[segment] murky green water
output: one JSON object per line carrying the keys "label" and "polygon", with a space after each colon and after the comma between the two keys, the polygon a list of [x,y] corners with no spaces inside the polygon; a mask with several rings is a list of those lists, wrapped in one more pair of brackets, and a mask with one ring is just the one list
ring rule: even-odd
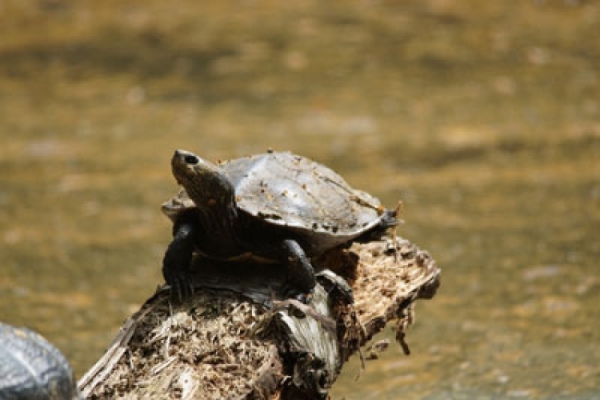
{"label": "murky green water", "polygon": [[112,1],[30,1],[0,2],[0,258],[0,320],[37,329],[64,350],[80,375],[101,355],[123,321],[161,284],[160,263],[170,236],[170,222],[160,214],[159,204],[177,190],[168,167],[173,148],[187,148],[213,159],[235,157],[271,148],[296,151],[332,166],[353,184],[381,197],[390,206],[403,199],[406,223],[400,233],[431,252],[443,270],[443,285],[434,300],[417,304],[417,321],[408,337],[413,354],[407,358],[396,345],[361,372],[356,361],[348,365],[331,395],[335,398],[578,398],[600,397],[600,279],[598,275],[600,202],[600,4],[590,1],[454,2],[439,0],[404,2],[259,2],[198,2]]}

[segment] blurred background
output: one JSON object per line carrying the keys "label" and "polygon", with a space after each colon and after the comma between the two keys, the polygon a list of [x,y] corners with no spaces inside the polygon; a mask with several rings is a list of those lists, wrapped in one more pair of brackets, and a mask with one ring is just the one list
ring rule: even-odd
{"label": "blurred background", "polygon": [[[331,166],[356,187],[369,191],[391,208],[403,199],[405,222],[398,233],[430,252],[442,269],[442,286],[433,300],[416,303],[417,321],[406,337],[413,353],[407,358],[396,344],[363,371],[356,359],[348,364],[331,394],[334,399],[451,398],[587,398],[600,396],[600,278],[598,274],[600,207],[600,2],[575,0],[503,1],[282,1],[29,0],[3,0],[0,9],[0,320],[37,329],[67,354],[80,378],[110,344],[124,320],[162,283],[161,259],[171,236],[171,223],[160,213],[160,204],[178,190],[168,164],[174,148],[185,148],[213,160],[239,157],[271,148],[296,152]],[[394,338],[390,328],[380,338]]]}

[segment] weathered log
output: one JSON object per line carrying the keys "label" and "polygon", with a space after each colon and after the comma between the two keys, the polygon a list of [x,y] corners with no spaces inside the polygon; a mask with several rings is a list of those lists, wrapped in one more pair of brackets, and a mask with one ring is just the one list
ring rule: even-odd
{"label": "weathered log", "polygon": [[167,289],[161,288],[125,323],[116,339],[104,355],[79,381],[79,386],[85,398],[103,398],[107,396],[130,398],[231,398],[248,399],[281,398],[305,399],[324,398],[349,356],[358,351],[391,320],[396,320],[396,338],[407,354],[408,350],[404,337],[406,329],[412,322],[412,304],[419,298],[431,298],[439,285],[439,270],[430,256],[406,240],[397,239],[396,246],[389,240],[353,245],[349,250],[332,252],[318,261],[320,266],[336,271],[351,282],[354,302],[345,290],[345,280],[328,269],[320,272],[313,297],[308,306],[296,300],[282,299],[280,291],[285,281],[285,269],[278,265],[253,264],[251,260],[236,264],[221,264],[197,258],[197,274],[193,279],[196,292],[192,299],[181,304],[172,304]]}

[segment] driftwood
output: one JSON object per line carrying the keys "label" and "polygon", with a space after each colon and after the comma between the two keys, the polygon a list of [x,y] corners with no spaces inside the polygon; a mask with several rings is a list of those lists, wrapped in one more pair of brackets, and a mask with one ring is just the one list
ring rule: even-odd
{"label": "driftwood", "polygon": [[[313,297],[308,305],[295,300],[284,299],[279,292],[285,281],[285,269],[278,265],[254,264],[249,260],[238,263],[220,264],[196,258],[195,296],[182,304],[172,304],[167,288],[161,288],[125,323],[117,337],[105,354],[78,382],[85,398],[121,397],[126,398],[225,398],[248,399],[277,398],[309,399],[324,398],[340,371],[343,363],[363,346],[390,321],[395,320],[396,339],[408,355],[409,350],[404,338],[406,329],[412,322],[412,305],[417,298],[432,298],[439,284],[439,270],[430,256],[406,240],[398,239],[395,247],[391,239],[355,245],[347,250],[333,252],[314,262],[327,269],[320,272]],[[345,289],[347,280],[352,286],[353,302]],[[371,347],[373,351],[387,346],[380,343]]]}

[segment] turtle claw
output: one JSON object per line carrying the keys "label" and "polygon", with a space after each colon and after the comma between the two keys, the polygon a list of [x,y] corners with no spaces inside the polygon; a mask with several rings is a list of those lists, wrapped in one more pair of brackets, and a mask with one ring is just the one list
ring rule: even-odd
{"label": "turtle claw", "polygon": [[323,270],[317,274],[317,281],[323,286],[327,293],[329,298],[334,300],[336,302],[341,302],[346,305],[354,303],[354,297],[352,288],[345,279],[329,270]]}
{"label": "turtle claw", "polygon": [[194,293],[194,288],[191,280],[186,274],[185,276],[171,277],[167,280],[167,282],[171,288],[171,297],[172,301],[182,302],[192,297]]}

